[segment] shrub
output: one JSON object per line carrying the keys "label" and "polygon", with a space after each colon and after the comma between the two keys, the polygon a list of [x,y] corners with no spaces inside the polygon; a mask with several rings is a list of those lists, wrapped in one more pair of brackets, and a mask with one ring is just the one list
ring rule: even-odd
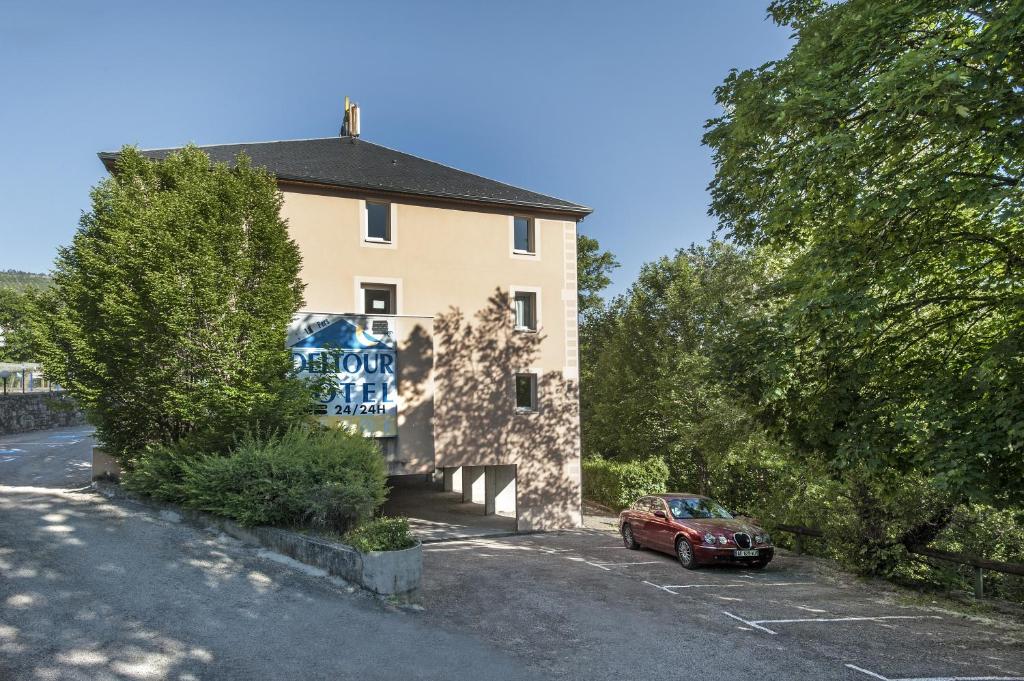
{"label": "shrub", "polygon": [[361,552],[380,551],[395,551],[410,548],[417,543],[410,531],[408,520],[404,518],[383,517],[365,523],[348,532],[344,537],[344,541]]}
{"label": "shrub", "polygon": [[306,526],[342,533],[369,519],[386,498],[386,466],[377,446],[372,440],[340,429],[314,429],[293,427],[282,435],[263,438],[248,436],[228,455],[190,454],[185,445],[152,448],[136,461],[126,476],[126,486],[192,508],[232,518],[244,525]]}
{"label": "shrub", "polygon": [[121,461],[126,464],[122,479],[122,485],[127,489],[169,502],[183,504],[187,498],[187,491],[184,484],[186,470],[189,464],[193,463],[205,455],[187,439],[168,445],[151,445],[141,455]]}
{"label": "shrub", "polygon": [[590,459],[583,462],[582,469],[584,497],[618,510],[627,507],[640,496],[665,492],[669,471],[663,459],[654,457],[643,460],[635,460],[622,462],[598,458]]}

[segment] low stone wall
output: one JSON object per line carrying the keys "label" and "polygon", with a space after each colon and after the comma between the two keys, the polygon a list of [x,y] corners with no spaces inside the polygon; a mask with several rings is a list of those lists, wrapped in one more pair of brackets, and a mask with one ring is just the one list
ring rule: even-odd
{"label": "low stone wall", "polygon": [[79,425],[85,424],[85,416],[70,396],[62,393],[24,393],[10,392],[6,395],[0,394],[0,435]]}
{"label": "low stone wall", "polygon": [[418,543],[412,548],[396,551],[362,553],[348,545],[288,530],[266,526],[244,527],[229,519],[161,502],[129,493],[116,484],[108,482],[94,470],[94,487],[106,496],[113,498],[126,497],[163,510],[160,515],[165,518],[167,513],[201,528],[214,527],[235,538],[247,543],[268,548],[357,585],[380,596],[403,602],[413,602],[418,599],[422,578],[422,545]]}

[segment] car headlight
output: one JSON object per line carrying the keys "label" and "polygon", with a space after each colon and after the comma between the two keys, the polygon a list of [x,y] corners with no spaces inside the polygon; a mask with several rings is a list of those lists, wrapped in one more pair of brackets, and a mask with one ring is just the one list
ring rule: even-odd
{"label": "car headlight", "polygon": [[764,543],[764,536],[760,534],[755,534],[753,538],[755,543],[759,544]]}
{"label": "car headlight", "polygon": [[704,543],[710,545],[714,545],[716,541],[714,535],[708,532],[704,534],[703,539]]}
{"label": "car headlight", "polygon": [[728,540],[727,539],[724,535],[719,535],[718,538],[719,544],[723,545],[727,544]]}
{"label": "car headlight", "polygon": [[767,533],[766,533],[762,535],[762,539],[763,543],[767,544],[771,544],[771,536]]}

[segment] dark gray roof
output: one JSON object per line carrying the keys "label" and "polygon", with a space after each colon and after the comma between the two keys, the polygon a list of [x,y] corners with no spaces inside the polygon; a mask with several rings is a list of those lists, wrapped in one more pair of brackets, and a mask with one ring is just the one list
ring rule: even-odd
{"label": "dark gray roof", "polygon": [[[360,138],[344,137],[220,145],[200,147],[215,161],[231,163],[240,152],[248,155],[255,165],[264,167],[280,180],[310,183],[427,197],[435,197],[486,204],[516,206],[571,214],[578,218],[590,213],[591,208],[489,179],[381,146]],[[142,154],[158,161],[178,149],[162,149],[141,150]],[[111,169],[119,152],[101,152],[98,156]]]}

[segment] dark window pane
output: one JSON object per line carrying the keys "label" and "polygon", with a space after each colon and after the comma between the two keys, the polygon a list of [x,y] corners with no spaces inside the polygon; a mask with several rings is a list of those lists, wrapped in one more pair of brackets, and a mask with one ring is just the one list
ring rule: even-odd
{"label": "dark window pane", "polygon": [[532,409],[536,406],[534,404],[535,384],[535,376],[531,374],[522,374],[516,376],[516,407],[522,409]]}
{"label": "dark window pane", "polygon": [[514,249],[518,251],[534,252],[533,243],[532,224],[530,219],[523,217],[514,217]]}
{"label": "dark window pane", "polygon": [[365,288],[364,291],[364,310],[366,314],[393,314],[392,292],[386,289]]}
{"label": "dark window pane", "polygon": [[371,239],[377,239],[386,241],[390,241],[389,216],[389,205],[367,202],[366,206],[367,210],[367,237]]}

